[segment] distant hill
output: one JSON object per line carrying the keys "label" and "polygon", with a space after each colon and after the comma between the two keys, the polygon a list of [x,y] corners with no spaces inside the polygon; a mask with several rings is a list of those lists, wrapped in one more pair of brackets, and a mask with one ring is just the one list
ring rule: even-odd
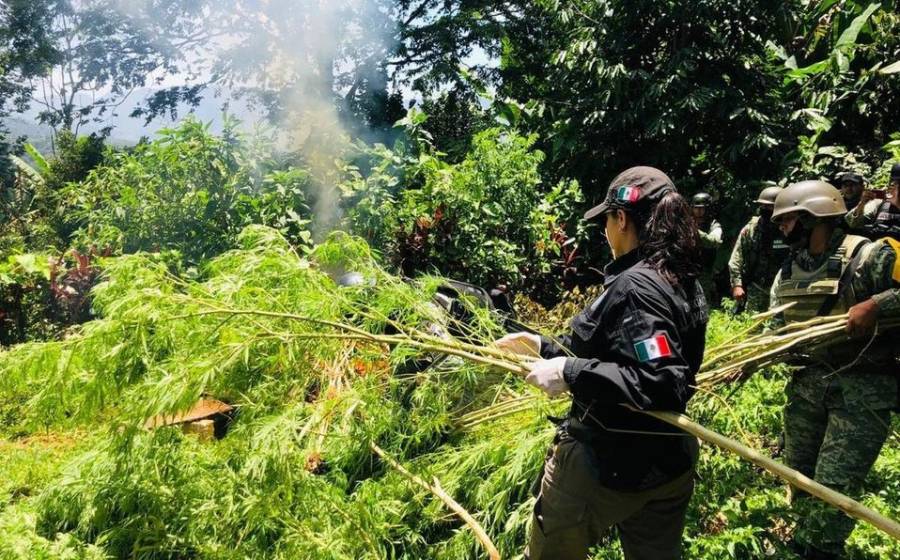
{"label": "distant hill", "polygon": [[29,143],[33,144],[37,149],[43,153],[49,153],[51,150],[51,129],[34,121],[25,119],[20,117],[10,117],[2,120],[8,131],[5,138],[11,143],[21,137],[25,137]]}
{"label": "distant hill", "polygon": [[[141,118],[133,118],[129,116],[137,105],[153,93],[153,89],[145,88],[134,92],[118,110],[116,116],[111,116],[101,123],[93,123],[83,126],[79,133],[88,134],[107,126],[112,126],[112,133],[107,142],[115,146],[134,146],[142,137],[153,137],[158,130],[171,126],[188,115],[193,114],[203,122],[212,122],[215,130],[221,127],[224,98],[216,98],[212,93],[208,94],[196,108],[185,106],[180,107],[175,121],[168,118],[158,118],[148,124]],[[8,139],[13,140],[23,135],[43,153],[51,153],[50,128],[36,122],[37,111],[33,108],[27,112],[14,115],[3,120],[9,130]],[[229,105],[229,113],[241,120],[248,129],[262,118],[257,113],[247,107],[245,103],[232,101]]]}
{"label": "distant hill", "polygon": [[[147,124],[143,118],[133,118],[129,117],[133,110],[155,90],[148,88],[143,88],[135,91],[118,111],[118,116],[103,125],[113,125],[113,136],[129,140],[134,144],[143,137],[151,137],[160,129],[172,126],[174,122],[179,121],[191,113],[202,122],[213,122],[213,129],[219,129],[222,121],[223,104],[228,100],[223,97],[216,98],[212,92],[206,93],[199,105],[195,108],[184,105],[179,106],[176,120],[164,117],[158,118]],[[245,125],[251,125],[260,119],[259,115],[250,109],[242,102],[230,101],[229,106],[229,113],[244,122]]]}
{"label": "distant hill", "polygon": [[[6,134],[6,139],[11,142],[23,137],[43,154],[48,154],[52,153],[51,131],[50,127],[41,124],[35,121],[28,119],[26,115],[19,115],[3,119],[3,123],[9,131]],[[138,139],[122,138],[114,130],[113,134],[107,141],[108,144],[119,147],[130,146],[136,144]]]}

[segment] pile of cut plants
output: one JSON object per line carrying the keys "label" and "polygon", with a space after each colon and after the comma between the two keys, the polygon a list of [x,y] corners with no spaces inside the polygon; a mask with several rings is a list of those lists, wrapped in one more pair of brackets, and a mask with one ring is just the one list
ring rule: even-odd
{"label": "pile of cut plants", "polygon": [[[427,276],[410,281],[388,273],[363,241],[338,232],[319,245],[295,248],[273,229],[251,225],[239,237],[239,247],[211,260],[200,271],[177,275],[160,256],[142,253],[104,260],[102,281],[92,292],[95,320],[73,328],[61,340],[19,345],[0,354],[0,411],[3,459],[0,476],[0,558],[293,559],[522,557],[534,499],[531,492],[554,428],[548,417],[563,414],[566,399],[551,401],[520,380],[528,360],[506,355],[489,345],[504,333],[504,317],[462,297],[464,321],[436,305],[434,296],[446,280]],[[781,482],[733,453],[708,445],[701,454],[698,488],[689,513],[685,555],[692,558],[791,558],[785,547],[793,522]],[[750,372],[746,364],[716,362],[720,377],[700,388],[688,413],[695,421],[766,454],[776,453],[786,369],[768,357]],[[863,503],[891,518],[900,517],[900,453],[892,442],[876,465]],[[179,426],[151,420],[177,417],[200,402],[228,403],[227,426],[213,438],[198,437]],[[900,553],[897,541],[868,524],[860,524],[848,547],[852,558],[891,558]],[[716,313],[709,330],[710,346],[726,345],[756,328],[754,319]],[[594,555],[602,560],[622,557],[612,537]],[[544,329],[558,328],[552,311],[545,314]],[[729,355],[747,360],[745,349]]]}

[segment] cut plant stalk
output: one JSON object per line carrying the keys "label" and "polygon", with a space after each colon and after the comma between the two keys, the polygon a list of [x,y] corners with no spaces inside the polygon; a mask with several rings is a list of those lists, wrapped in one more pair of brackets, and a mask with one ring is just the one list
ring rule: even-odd
{"label": "cut plant stalk", "polygon": [[[817,318],[801,323],[793,323],[771,332],[754,336],[740,344],[727,344],[728,348],[723,350],[718,347],[711,349],[712,356],[704,362],[697,376],[698,385],[710,386],[742,378],[772,363],[789,361],[793,357],[812,352],[847,340],[845,333],[847,322],[847,315]],[[889,319],[878,323],[878,331],[882,332],[900,327],[900,319]]]}
{"label": "cut plant stalk", "polygon": [[474,517],[457,502],[442,488],[438,479],[434,477],[431,483],[412,473],[374,443],[370,443],[370,448],[390,466],[411,481],[432,493],[438,498],[470,527],[478,540],[482,544],[491,560],[500,560],[501,557],[497,549],[486,532]]}
{"label": "cut plant stalk", "polygon": [[669,412],[639,411],[678,427],[699,438],[736,454],[796,487],[838,508],[850,516],[865,522],[882,531],[896,540],[900,541],[900,523],[884,516],[847,496],[835,491],[776,461],[732,439],[697,424],[684,415]]}

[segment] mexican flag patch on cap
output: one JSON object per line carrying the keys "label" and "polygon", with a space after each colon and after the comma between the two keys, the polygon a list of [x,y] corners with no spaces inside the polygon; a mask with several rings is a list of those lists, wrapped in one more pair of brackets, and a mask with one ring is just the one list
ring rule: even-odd
{"label": "mexican flag patch on cap", "polygon": [[672,353],[669,342],[665,334],[661,334],[634,344],[634,347],[639,361],[644,362],[665,357],[670,357]]}
{"label": "mexican flag patch on cap", "polygon": [[621,202],[636,202],[640,197],[641,193],[639,188],[632,186],[620,186],[616,193],[616,199]]}

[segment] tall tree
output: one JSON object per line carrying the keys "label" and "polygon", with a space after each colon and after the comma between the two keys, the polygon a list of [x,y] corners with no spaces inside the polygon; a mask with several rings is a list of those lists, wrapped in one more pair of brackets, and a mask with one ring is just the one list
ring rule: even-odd
{"label": "tall tree", "polygon": [[469,71],[500,99],[520,100],[518,125],[539,134],[548,158],[544,168],[555,175],[578,177],[589,194],[624,166],[648,162],[668,170],[688,189],[712,189],[738,202],[748,199],[746,185],[788,174],[815,173],[825,168],[812,162],[842,145],[875,154],[893,129],[899,101],[895,61],[899,60],[897,1],[888,5],[852,0],[813,2],[798,0],[776,3],[759,0],[656,1],[510,0],[398,0],[403,12],[400,48],[391,63],[415,88],[427,92],[448,83],[466,84],[464,79],[454,76],[458,66],[480,48],[495,63],[477,65]]}
{"label": "tall tree", "polygon": [[385,61],[393,49],[396,31],[394,0],[336,0],[328,2],[317,0],[236,0],[228,3],[208,2],[211,25],[228,34],[227,44],[215,54],[211,74],[217,86],[250,97],[261,104],[277,122],[303,112],[299,120],[318,120],[320,115],[336,111],[345,125],[353,123],[381,127],[393,125],[394,120],[385,117],[401,117],[397,97],[391,94]]}
{"label": "tall tree", "polygon": [[452,85],[459,89],[466,89],[467,84],[459,72],[460,66],[467,66],[472,76],[489,83],[496,82],[500,76],[498,68],[491,61],[499,60],[503,54],[505,39],[513,27],[527,21],[536,24],[541,20],[534,18],[535,14],[527,0],[498,1],[494,0],[396,0],[396,17],[398,28],[396,49],[386,64],[397,73],[397,77],[421,92],[429,92]]}
{"label": "tall tree", "polygon": [[591,3],[573,1],[538,1],[537,14],[544,24],[537,33],[520,26],[511,34],[508,61],[504,75],[504,90],[514,97],[534,98],[536,102],[529,125],[540,131],[557,166],[581,178],[587,185],[602,184],[618,169],[643,162],[659,166],[678,178],[689,188],[715,188],[716,183],[755,180],[757,170],[777,168],[779,153],[774,148],[790,134],[783,128],[788,120],[781,98],[780,76],[771,70],[773,63],[766,43],[782,21],[786,4],[754,0],[710,0],[703,2],[608,1]]}
{"label": "tall tree", "polygon": [[[0,118],[8,116],[11,111],[22,111],[27,105],[30,93],[28,81],[34,77],[45,74],[58,57],[47,32],[52,13],[51,8],[52,0],[9,0],[0,3]],[[7,132],[0,122],[0,175],[7,178],[10,171],[8,156],[10,146],[6,138]]]}
{"label": "tall tree", "polygon": [[147,86],[158,88],[139,113],[152,116],[174,109],[181,102],[196,103],[201,89],[199,85],[161,88],[160,84],[171,74],[193,75],[193,57],[212,37],[200,19],[200,4],[191,0],[49,0],[51,14],[46,18],[45,33],[59,54],[50,71],[31,80],[32,100],[40,110],[38,119],[56,131],[77,132],[88,123],[101,124],[115,113],[137,89]]}

